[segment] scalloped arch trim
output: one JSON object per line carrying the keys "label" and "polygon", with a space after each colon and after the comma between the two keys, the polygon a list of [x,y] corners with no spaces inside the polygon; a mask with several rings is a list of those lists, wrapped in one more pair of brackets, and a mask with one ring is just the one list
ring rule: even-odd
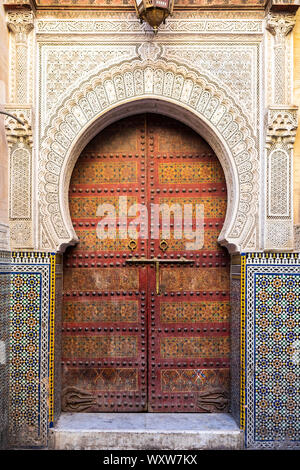
{"label": "scalloped arch trim", "polygon": [[45,248],[45,239],[51,248],[59,250],[77,240],[65,203],[64,197],[67,177],[74,165],[74,152],[80,138],[95,121],[100,121],[108,112],[125,103],[131,103],[137,100],[161,100],[175,106],[173,117],[177,118],[176,111],[178,106],[191,115],[191,122],[198,120],[212,137],[209,142],[216,151],[224,170],[230,195],[225,223],[219,239],[222,244],[235,247],[232,251],[237,251],[244,246],[252,231],[257,210],[257,152],[251,127],[238,106],[220,87],[195,71],[179,65],[174,62],[156,61],[143,61],[135,59],[110,68],[82,83],[59,108],[46,131],[41,144],[41,156],[39,170],[39,194],[41,218],[40,248]]}

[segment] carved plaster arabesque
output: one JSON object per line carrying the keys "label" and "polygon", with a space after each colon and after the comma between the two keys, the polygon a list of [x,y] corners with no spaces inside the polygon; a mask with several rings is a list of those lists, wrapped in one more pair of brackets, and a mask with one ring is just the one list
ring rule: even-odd
{"label": "carved plaster arabesque", "polygon": [[219,240],[232,251],[240,249],[246,236],[252,231],[257,208],[257,155],[251,127],[241,111],[226,92],[193,69],[162,60],[132,60],[110,68],[91,78],[74,91],[57,111],[42,141],[39,180],[41,219],[44,231],[53,248],[61,249],[77,240],[68,211],[68,185],[72,170],[80,151],[90,138],[98,132],[102,123],[110,119],[110,115],[117,114],[120,120],[122,106],[127,103],[133,115],[141,111],[137,100],[143,100],[143,113],[146,105],[152,109],[162,107],[166,114],[180,119],[198,131],[202,128],[202,132],[219,157],[225,173],[229,192],[228,211],[225,224]]}
{"label": "carved plaster arabesque", "polygon": [[266,226],[265,248],[268,249],[280,250],[293,249],[293,225],[292,202],[292,151],[296,136],[297,126],[298,126],[297,115],[298,108],[294,106],[282,106],[270,106],[267,114],[266,125],[267,169],[267,203]]}
{"label": "carved plaster arabesque", "polygon": [[[91,18],[87,20],[82,18],[74,19],[53,19],[46,18],[38,19],[36,26],[38,34],[47,34],[70,33],[80,34],[103,33],[109,33],[132,34],[133,32],[140,33],[152,29],[146,24],[141,25],[137,20],[135,15],[130,15],[126,18],[122,18],[119,14],[117,19],[112,17],[104,19],[97,19]],[[239,19],[231,18],[229,22],[227,19],[198,18],[169,18],[165,25],[161,25],[159,30],[160,36],[172,32],[177,34],[185,34],[190,33],[233,34],[240,33],[255,34],[262,33],[262,20],[256,19]]]}
{"label": "carved plaster arabesque", "polygon": [[287,48],[287,36],[292,30],[295,24],[295,15],[285,12],[269,13],[267,20],[267,27],[274,37],[273,58],[273,103],[268,109],[266,124],[266,160],[267,165],[266,180],[267,186],[266,209],[265,242],[265,248],[275,250],[292,250],[294,245],[292,203],[292,149],[294,144],[297,127],[297,108],[290,105],[290,73],[291,67],[287,67],[289,60]]}
{"label": "carved plaster arabesque", "polygon": [[297,225],[294,225],[294,247],[295,251],[300,252],[300,226],[299,224],[295,224]]}
{"label": "carved plaster arabesque", "polygon": [[218,43],[215,40],[214,43],[200,44],[176,44],[176,46],[170,44],[162,45],[162,57],[168,60],[172,60],[183,63],[183,65],[191,66],[200,70],[205,70],[205,74],[211,79],[218,82],[222,87],[227,90],[230,94],[241,107],[243,111],[249,118],[255,134],[257,133],[258,95],[258,89],[256,81],[257,77],[258,44],[249,44],[238,42],[228,44]]}
{"label": "carved plaster arabesque", "polygon": [[279,14],[269,13],[267,20],[267,28],[274,36],[274,69],[273,73],[274,79],[273,78],[274,98],[273,104],[284,104],[290,102],[287,98],[286,60],[286,37],[292,30],[296,22],[295,15],[284,13],[277,13]]}
{"label": "carved plaster arabesque", "polygon": [[297,114],[298,110],[298,106],[270,106],[267,113],[266,128],[266,138],[267,148],[270,148],[275,145],[279,147],[283,144],[289,149],[292,149],[295,142],[296,135],[298,123]]}
{"label": "carved plaster arabesque", "polygon": [[103,69],[125,60],[129,60],[136,56],[136,45],[110,44],[105,45],[99,44],[92,45],[72,43],[66,44],[42,44],[40,48],[40,56],[42,83],[41,84],[41,94],[42,98],[40,104],[41,111],[40,116],[40,122],[41,132],[44,130],[45,126],[49,124],[49,120],[59,105],[69,95],[72,88],[79,86],[82,81],[88,78],[91,74],[100,73]]}
{"label": "carved plaster arabesque", "polygon": [[5,121],[6,136],[9,148],[9,155],[10,161],[9,168],[10,172],[9,211],[9,221],[11,242],[12,248],[32,248],[32,179],[31,175],[32,161],[32,144],[31,111],[30,107],[23,106],[23,109],[17,109],[11,106],[7,106],[6,109],[21,120],[25,124],[23,125],[14,119],[8,116]]}
{"label": "carved plaster arabesque", "polygon": [[[40,44],[40,52],[41,74],[42,78],[41,87],[41,102],[40,125],[42,133],[54,111],[67,97],[75,86],[79,86],[82,81],[98,71],[99,75],[103,69],[125,60],[129,60],[137,56],[140,43],[102,44],[98,42],[91,44],[76,44],[73,39],[70,43],[57,44],[52,42]],[[213,81],[218,81],[239,104],[243,108],[243,112],[250,117],[254,132],[256,132],[256,128],[258,101],[258,91],[255,85],[257,77],[258,43],[252,44],[246,44],[239,41],[234,44],[215,44],[207,43],[191,44],[187,43],[170,44],[148,40],[143,47],[155,46],[161,51],[160,55],[167,60],[173,60],[189,67],[205,70],[206,76]]]}
{"label": "carved plaster arabesque", "polygon": [[7,12],[7,25],[10,31],[14,34],[15,38],[16,55],[15,60],[14,75],[14,80],[16,87],[14,103],[23,104],[28,103],[28,35],[34,26],[34,22],[33,13],[29,10],[18,9],[16,10],[11,10]]}
{"label": "carved plaster arabesque", "polygon": [[9,213],[9,219],[11,243],[13,249],[22,248],[33,248],[32,229],[32,131],[31,127],[32,113],[30,102],[32,98],[32,54],[29,54],[29,35],[34,26],[34,18],[32,10],[22,9],[7,10],[7,26],[11,34],[11,44],[10,65],[11,75],[10,79],[11,99],[14,104],[6,106],[7,110],[24,121],[24,127],[11,118],[6,119],[6,131],[10,154],[10,168]]}

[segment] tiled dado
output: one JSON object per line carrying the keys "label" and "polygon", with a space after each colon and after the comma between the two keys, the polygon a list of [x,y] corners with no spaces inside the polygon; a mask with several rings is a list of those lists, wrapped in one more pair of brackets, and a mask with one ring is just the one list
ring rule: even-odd
{"label": "tiled dado", "polygon": [[10,445],[21,447],[30,447],[47,446],[48,427],[53,421],[54,393],[54,320],[55,294],[55,254],[35,252],[13,252],[10,270],[11,283],[10,292],[10,345],[9,404],[9,435]]}
{"label": "tiled dado", "polygon": [[[240,389],[241,405],[240,414],[241,426],[245,431],[246,447],[251,448],[300,448],[299,413],[300,408],[299,387],[299,359],[300,254],[272,254],[252,253],[241,255],[241,304],[241,356],[241,386],[235,380],[235,388]],[[53,421],[54,403],[54,357],[55,255],[51,253],[20,253],[12,253],[11,261],[5,258],[0,259],[2,281],[10,285],[10,361],[9,384],[9,430],[11,446],[19,447],[42,447],[48,445],[48,430]],[[231,298],[239,304],[239,293]],[[61,352],[56,349],[56,356]]]}
{"label": "tiled dado", "polygon": [[5,449],[7,445],[8,425],[8,409],[9,389],[8,385],[9,367],[8,355],[9,347],[9,305],[10,283],[10,269],[11,261],[10,252],[0,251],[0,449]]}
{"label": "tiled dado", "polygon": [[252,253],[241,256],[241,345],[242,349],[241,422],[245,430],[246,446],[250,448],[300,448],[300,393],[299,389],[300,369],[300,320],[299,316],[300,306],[300,254],[291,254]]}

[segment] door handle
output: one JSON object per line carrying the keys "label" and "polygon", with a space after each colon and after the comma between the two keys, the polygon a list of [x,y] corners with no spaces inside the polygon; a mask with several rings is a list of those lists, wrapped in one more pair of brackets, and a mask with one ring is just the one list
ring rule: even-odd
{"label": "door handle", "polygon": [[159,295],[160,293],[160,279],[159,272],[160,264],[188,264],[193,265],[195,261],[191,260],[188,260],[184,258],[175,259],[171,259],[149,258],[137,258],[133,257],[133,258],[126,260],[126,263],[131,264],[135,263],[138,264],[154,264],[155,266],[156,278],[156,294]]}

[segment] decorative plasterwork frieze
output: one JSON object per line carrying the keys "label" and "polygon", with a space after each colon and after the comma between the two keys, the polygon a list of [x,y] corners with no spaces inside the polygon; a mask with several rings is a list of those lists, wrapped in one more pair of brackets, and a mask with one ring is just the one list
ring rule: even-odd
{"label": "decorative plasterwork frieze", "polygon": [[173,60],[193,67],[199,70],[205,70],[205,74],[213,80],[218,82],[222,88],[226,89],[242,108],[244,113],[249,118],[255,134],[257,134],[257,127],[259,86],[254,86],[257,79],[257,63],[260,57],[259,41],[250,44],[240,41],[236,41],[233,43],[224,43],[217,40],[213,42],[197,43],[193,44],[189,43],[179,44],[162,44],[162,57],[168,60]]}
{"label": "decorative plasterwork frieze", "polygon": [[80,85],[81,82],[93,74],[100,73],[103,69],[125,60],[129,60],[137,56],[137,44],[123,44],[119,42],[118,44],[84,44],[73,42],[70,44],[40,44],[40,51],[41,95],[40,104],[40,131],[43,132],[45,126],[49,121],[50,117],[55,113],[55,109],[69,96],[71,90]]}
{"label": "decorative plasterwork frieze", "polygon": [[193,43],[186,41],[178,43],[167,43],[150,39],[142,42],[121,42],[117,34],[109,44],[100,42],[88,43],[80,43],[73,38],[70,42],[59,43],[50,41],[40,44],[40,68],[41,78],[40,101],[41,110],[40,115],[40,130],[42,134],[50,118],[55,111],[68,96],[73,88],[79,86],[82,81],[110,66],[123,61],[139,57],[143,60],[155,60],[161,57],[167,61],[173,61],[205,72],[206,76],[226,90],[241,107],[249,119],[256,135],[258,127],[257,122],[258,114],[259,86],[255,86],[259,74],[257,66],[260,56],[260,41],[256,40],[250,43],[246,43],[240,40],[233,43],[218,41],[211,42],[206,40]]}
{"label": "decorative plasterwork frieze", "polygon": [[239,107],[221,87],[191,68],[180,66],[176,63],[159,59],[155,61],[148,59],[143,61],[134,59],[118,65],[110,67],[79,85],[56,111],[41,144],[40,153],[39,188],[42,231],[54,248],[61,249],[77,240],[68,211],[68,184],[74,164],[79,155],[78,150],[106,123],[116,108],[118,116],[113,119],[121,119],[123,103],[127,113],[136,113],[141,102],[144,111],[150,102],[159,111],[160,103],[164,103],[164,112],[186,122],[205,136],[219,157],[226,176],[229,193],[228,210],[220,241],[232,251],[238,251],[254,228],[257,206],[257,153],[252,127]]}
{"label": "decorative plasterwork frieze", "polygon": [[[141,26],[139,22],[136,18],[120,20],[121,19],[106,19],[87,19],[60,19],[56,20],[50,19],[41,19],[37,21],[36,28],[38,34],[55,34],[59,33],[72,34],[111,33],[129,34],[136,33],[144,34],[149,28],[145,25]],[[160,36],[167,33],[182,34],[197,34],[201,33],[218,34],[235,34],[239,33],[246,34],[257,34],[262,33],[263,22],[261,20],[241,19],[168,19],[168,22],[160,27]]]}
{"label": "decorative plasterwork frieze", "polygon": [[273,97],[267,113],[266,122],[266,202],[265,241],[264,248],[270,250],[290,250],[294,248],[292,189],[292,149],[294,144],[297,127],[297,108],[290,104],[291,97],[290,86],[292,74],[292,68],[290,54],[291,43],[286,36],[292,31],[296,21],[295,15],[284,11],[278,11],[269,13],[267,20],[267,28],[274,37],[273,46],[273,52],[269,56],[273,67],[270,86],[273,90]]}

